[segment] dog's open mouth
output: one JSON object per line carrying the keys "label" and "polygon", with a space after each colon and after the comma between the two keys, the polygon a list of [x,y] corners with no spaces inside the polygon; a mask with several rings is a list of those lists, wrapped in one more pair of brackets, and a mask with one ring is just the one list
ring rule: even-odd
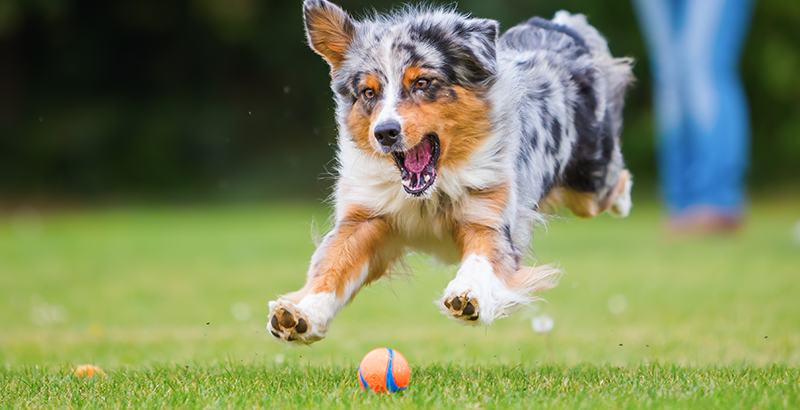
{"label": "dog's open mouth", "polygon": [[436,176],[436,166],[440,151],[438,136],[434,133],[429,133],[424,137],[420,143],[406,151],[402,152],[393,152],[394,159],[401,173],[402,184],[406,192],[413,195],[420,195],[434,183]]}

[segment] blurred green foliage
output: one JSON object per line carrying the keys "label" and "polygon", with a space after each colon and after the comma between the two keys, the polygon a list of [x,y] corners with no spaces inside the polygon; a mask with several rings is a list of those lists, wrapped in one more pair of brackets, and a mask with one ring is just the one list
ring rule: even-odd
{"label": "blurred green foliage", "polygon": [[[59,196],[158,195],[189,196],[220,195],[237,197],[301,195],[324,196],[330,181],[321,177],[331,168],[336,131],[326,64],[305,46],[300,0],[180,0],[165,2],[158,0],[0,0],[0,196]],[[761,0],[757,7],[742,66],[753,117],[753,184],[759,186],[780,183],[798,184],[800,176],[800,42],[800,3],[796,0]],[[640,181],[653,180],[654,166],[651,100],[646,53],[628,0],[575,0],[499,1],[463,0],[457,5],[460,11],[499,20],[505,29],[533,15],[551,16],[558,8],[585,13],[609,40],[613,54],[636,57],[638,86],[629,93],[624,137],[626,159]],[[355,15],[387,10],[400,2],[343,0],[338,3]]]}

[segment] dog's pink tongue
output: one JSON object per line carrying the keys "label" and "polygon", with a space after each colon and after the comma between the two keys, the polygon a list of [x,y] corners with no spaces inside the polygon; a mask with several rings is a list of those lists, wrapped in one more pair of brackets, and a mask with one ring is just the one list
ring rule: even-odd
{"label": "dog's pink tongue", "polygon": [[432,149],[430,141],[428,139],[424,139],[421,143],[417,145],[405,153],[404,166],[410,171],[416,173],[420,173],[430,161]]}

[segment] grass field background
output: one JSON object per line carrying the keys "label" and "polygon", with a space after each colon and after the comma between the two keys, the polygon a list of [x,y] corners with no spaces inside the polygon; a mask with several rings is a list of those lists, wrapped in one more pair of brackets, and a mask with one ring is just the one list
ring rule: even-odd
{"label": "grass field background", "polygon": [[[328,338],[308,348],[287,348],[272,341],[265,329],[269,300],[300,287],[314,245],[311,232],[324,230],[328,213],[325,206],[301,203],[191,207],[144,207],[42,212],[26,209],[0,214],[0,364],[0,402],[4,406],[152,405],[225,407],[238,405],[344,407],[356,404],[375,406],[447,407],[454,403],[492,407],[539,405],[645,406],[668,398],[680,406],[800,406],[800,246],[792,236],[800,215],[800,199],[773,198],[754,201],[745,229],[730,237],[676,238],[664,234],[656,204],[638,201],[631,216],[625,220],[557,218],[534,237],[535,257],[542,263],[556,262],[566,272],[557,288],[542,295],[548,300],[484,328],[464,327],[443,317],[432,302],[455,274],[455,267],[441,266],[423,255],[408,258],[411,274],[365,288],[335,320]],[[399,398],[372,398],[359,393],[354,370],[363,354],[378,346],[394,347],[405,355],[414,369],[411,389]],[[110,378],[91,382],[71,379],[70,368],[88,362],[105,368]],[[540,315],[552,317],[556,326],[547,334],[533,333],[530,318]]]}

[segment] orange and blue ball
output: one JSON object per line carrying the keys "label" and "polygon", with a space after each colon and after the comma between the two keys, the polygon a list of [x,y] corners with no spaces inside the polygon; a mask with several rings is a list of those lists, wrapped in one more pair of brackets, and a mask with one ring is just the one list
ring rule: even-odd
{"label": "orange and blue ball", "polygon": [[360,364],[358,374],[361,387],[366,391],[370,390],[377,393],[393,393],[407,389],[410,379],[410,368],[408,363],[402,354],[390,348],[378,348],[371,351],[365,355]]}

